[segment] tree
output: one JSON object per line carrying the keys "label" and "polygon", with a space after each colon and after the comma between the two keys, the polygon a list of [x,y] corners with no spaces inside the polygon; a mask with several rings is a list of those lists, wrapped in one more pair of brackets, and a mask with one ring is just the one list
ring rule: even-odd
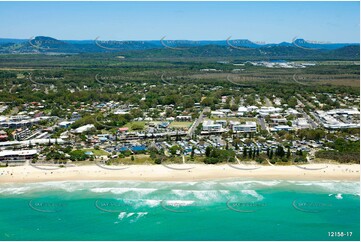
{"label": "tree", "polygon": [[288,147],[287,152],[287,159],[289,159],[291,155],[290,148],[291,147]]}
{"label": "tree", "polygon": [[191,154],[191,158],[193,161],[194,157],[194,153],[195,154],[194,150],[195,150],[194,146],[192,146]]}
{"label": "tree", "polygon": [[177,151],[181,149],[179,146],[175,145],[171,147],[170,146],[169,150],[172,155],[176,155]]}
{"label": "tree", "polygon": [[210,146],[207,146],[205,152],[206,157],[209,157],[212,149]]}
{"label": "tree", "polygon": [[246,158],[247,154],[247,148],[245,145],[243,148],[243,157]]}

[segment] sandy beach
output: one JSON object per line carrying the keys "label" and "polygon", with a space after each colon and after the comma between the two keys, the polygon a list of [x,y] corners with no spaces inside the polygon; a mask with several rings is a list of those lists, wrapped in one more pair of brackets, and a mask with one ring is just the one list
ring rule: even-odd
{"label": "sandy beach", "polygon": [[[226,164],[218,165],[188,164],[182,165],[170,165],[166,166],[160,165],[133,165],[121,167],[109,167],[103,168],[97,165],[81,166],[61,168],[50,170],[50,167],[34,167],[29,165],[24,166],[0,168],[0,182],[30,182],[53,181],[84,180],[123,180],[146,181],[183,181],[206,180],[233,178],[245,179],[266,180],[276,179],[283,180],[345,180],[358,181],[360,168],[359,164],[314,164],[295,166],[257,166],[235,165],[231,166]],[[108,168],[117,169],[119,170],[112,170]],[[43,168],[48,170],[39,169]]]}

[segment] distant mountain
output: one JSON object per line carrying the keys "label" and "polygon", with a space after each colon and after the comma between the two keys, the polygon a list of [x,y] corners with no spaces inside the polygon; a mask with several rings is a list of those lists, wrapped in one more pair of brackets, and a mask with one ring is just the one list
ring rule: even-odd
{"label": "distant mountain", "polygon": [[28,40],[22,39],[18,39],[4,38],[0,38],[0,45],[4,44],[8,44],[12,43],[13,44],[26,42]]}
{"label": "distant mountain", "polygon": [[207,40],[194,41],[190,40],[166,40],[165,37],[160,40],[140,41],[117,41],[101,40],[97,39],[93,40],[58,40],[50,37],[42,36],[38,36],[27,40],[15,39],[0,39],[0,53],[6,54],[17,53],[100,53],[119,53],[132,58],[157,58],[180,57],[248,57],[271,58],[282,58],[287,59],[291,58],[352,59],[358,59],[360,55],[359,44],[351,43],[318,43],[307,41],[303,39],[296,39],[291,42],[282,42],[278,44],[262,43],[253,42],[247,39]]}
{"label": "distant mountain", "polygon": [[348,60],[358,60],[360,57],[359,45],[349,46],[334,50],[305,49],[293,46],[294,45],[286,46],[279,46],[277,45],[273,46],[265,45],[259,48],[237,48],[226,46],[209,45],[203,46],[179,50],[160,49],[156,49],[141,51],[130,51],[122,54],[127,58],[143,59],[146,58],[152,59],[157,58],[161,59],[174,58],[215,58],[226,57],[243,60],[249,59],[256,60],[270,60],[274,59],[291,60]]}

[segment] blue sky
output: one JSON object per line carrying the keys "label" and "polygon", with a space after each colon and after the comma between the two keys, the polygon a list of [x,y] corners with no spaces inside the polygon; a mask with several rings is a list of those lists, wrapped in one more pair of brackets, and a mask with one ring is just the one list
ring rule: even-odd
{"label": "blue sky", "polygon": [[359,42],[360,29],[360,13],[359,2],[0,2],[0,38],[27,38],[40,35],[69,40],[94,39],[99,35],[101,40],[158,40],[164,36],[168,39],[212,40],[224,40],[230,36],[234,39],[248,39],[261,42],[274,43],[285,41],[291,42],[295,36],[313,41],[336,42]]}

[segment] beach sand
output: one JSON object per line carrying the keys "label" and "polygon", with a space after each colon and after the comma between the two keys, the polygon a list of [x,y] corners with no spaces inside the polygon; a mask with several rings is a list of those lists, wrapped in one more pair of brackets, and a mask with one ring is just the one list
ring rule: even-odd
{"label": "beach sand", "polygon": [[[122,170],[112,170],[101,167],[97,165],[67,167],[51,170],[43,170],[29,165],[25,166],[11,167],[0,168],[0,183],[13,182],[31,182],[54,181],[85,180],[123,180],[146,181],[182,181],[211,180],[231,178],[262,180],[341,180],[359,181],[360,164],[312,164],[296,166],[257,166],[235,165],[232,167],[226,164],[216,165],[194,164],[184,164],[166,166],[160,165],[136,165],[124,166]],[[51,167],[39,167],[48,169]]]}

